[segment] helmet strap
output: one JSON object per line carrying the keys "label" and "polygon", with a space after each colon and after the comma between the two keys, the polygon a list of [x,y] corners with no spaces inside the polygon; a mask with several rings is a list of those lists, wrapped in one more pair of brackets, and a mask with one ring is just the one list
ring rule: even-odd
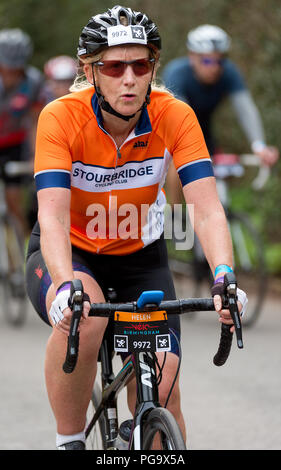
{"label": "helmet strap", "polygon": [[98,102],[101,108],[105,111],[117,117],[126,121],[128,121],[136,115],[136,113],[135,113],[131,115],[123,115],[112,108],[112,107],[108,101],[106,101],[104,97],[101,93],[99,87],[95,87],[96,92],[98,100]]}
{"label": "helmet strap", "polygon": [[[141,107],[134,114],[130,115],[124,115],[114,110],[108,101],[106,101],[100,90],[100,88],[96,86],[95,78],[94,73],[94,64],[92,64],[93,85],[94,85],[99,105],[103,110],[117,117],[126,121],[128,121],[132,118],[140,111],[147,107],[147,106],[150,102],[151,86],[151,81],[150,81],[146,95],[145,100],[145,101]],[[153,70],[154,72],[154,68],[153,66]],[[153,73],[152,71],[152,75],[153,77]]]}

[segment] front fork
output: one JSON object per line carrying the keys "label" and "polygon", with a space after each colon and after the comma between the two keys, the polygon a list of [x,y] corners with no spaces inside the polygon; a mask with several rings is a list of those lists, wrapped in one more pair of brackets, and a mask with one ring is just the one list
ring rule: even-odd
{"label": "front fork", "polygon": [[[128,447],[129,449],[142,450],[143,432],[143,427],[142,425],[144,416],[152,409],[160,406],[159,399],[155,361],[154,355],[149,352],[140,352],[134,354],[132,360],[134,364],[137,386],[137,399],[136,408],[134,416],[133,429]],[[115,448],[115,443],[118,433],[117,399],[114,392],[112,400],[107,400],[107,405],[104,410],[106,417],[106,437],[108,450]],[[108,350],[103,343],[100,354],[104,354],[102,362],[103,366],[102,375],[102,380],[105,387],[110,385],[114,380],[114,376],[110,359],[107,356]]]}
{"label": "front fork", "polygon": [[142,449],[143,435],[143,419],[148,412],[157,407],[160,406],[157,382],[157,378],[154,355],[149,352],[139,352],[134,355],[134,359],[137,384],[137,401],[133,426],[133,433],[131,433],[131,437],[129,445],[129,449],[140,450]]}

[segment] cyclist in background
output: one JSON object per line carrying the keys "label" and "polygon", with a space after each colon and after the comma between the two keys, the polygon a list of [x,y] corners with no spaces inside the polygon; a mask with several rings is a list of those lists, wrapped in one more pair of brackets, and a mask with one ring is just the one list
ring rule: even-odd
{"label": "cyclist in background", "polygon": [[[160,56],[161,42],[157,26],[144,14],[118,5],[90,19],[79,38],[78,56],[82,68],[71,93],[48,104],[41,113],[38,124],[35,161],[35,176],[39,206],[38,219],[31,236],[26,264],[27,290],[31,300],[42,320],[53,327],[47,347],[45,371],[49,398],[57,423],[57,447],[62,450],[85,449],[85,428],[86,414],[92,391],[99,348],[107,325],[107,319],[88,317],[89,302],[104,302],[108,288],[115,288],[117,296],[115,302],[136,300],[143,290],[159,289],[164,291],[165,299],[175,299],[175,291],[169,266],[163,231],[165,198],[163,187],[168,166],[173,159],[179,173],[187,202],[195,205],[195,226],[215,277],[215,289],[218,294],[224,292],[221,278],[224,272],[231,271],[232,255],[231,241],[224,212],[217,195],[211,162],[200,127],[191,108],[167,92],[152,87]],[[80,333],[79,359],[74,374],[68,375],[62,371],[72,313],[68,306],[70,283],[75,278],[81,279],[86,293]],[[171,334],[172,349],[167,355],[159,391],[161,404],[166,400],[178,367],[179,344]],[[168,405],[184,433],[185,429],[180,403],[179,381],[177,377]],[[221,294],[214,295],[215,306],[222,323],[233,324],[228,310],[221,310]],[[128,386],[129,409],[134,412],[136,387],[133,380]],[[180,325],[178,316],[167,319],[176,336],[180,339]],[[242,292],[241,302],[243,307],[246,301],[246,294]]]}
{"label": "cyclist in background", "polygon": [[[38,117],[43,105],[40,101],[40,91],[43,81],[42,73],[33,66],[28,65],[33,51],[32,41],[28,35],[20,29],[5,29],[0,31],[0,165],[4,164],[8,161],[15,161],[33,159],[36,126]],[[24,207],[22,191],[24,179],[19,176],[14,177],[4,176],[6,198],[9,211],[15,216],[23,233],[28,237],[30,233]]]}
{"label": "cyclist in background", "polygon": [[47,103],[64,95],[68,94],[77,72],[77,62],[74,58],[64,55],[51,58],[45,63],[44,68],[44,72],[46,79],[46,83],[44,87],[43,93],[43,97]]}
{"label": "cyclist in background", "polygon": [[[276,163],[279,157],[278,149],[267,145],[261,118],[258,110],[238,68],[228,57],[231,41],[229,35],[219,27],[211,25],[201,25],[189,32],[187,36],[187,43],[188,55],[171,61],[164,69],[162,77],[166,87],[173,92],[175,96],[189,104],[195,112],[203,132],[208,149],[211,155],[215,153],[217,146],[211,127],[215,110],[226,97],[230,98],[234,111],[251,147],[252,152],[259,156],[262,164],[271,166]],[[182,195],[175,170],[171,167],[167,181],[167,188],[171,203],[182,203]]]}
{"label": "cyclist in background", "polygon": [[[44,71],[45,81],[40,92],[40,101],[45,105],[54,100],[69,93],[71,85],[72,85],[77,72],[77,61],[72,57],[64,55],[60,55],[49,59],[44,66]],[[35,186],[32,192],[30,205],[28,214],[29,226],[33,227],[37,219],[38,206]]]}

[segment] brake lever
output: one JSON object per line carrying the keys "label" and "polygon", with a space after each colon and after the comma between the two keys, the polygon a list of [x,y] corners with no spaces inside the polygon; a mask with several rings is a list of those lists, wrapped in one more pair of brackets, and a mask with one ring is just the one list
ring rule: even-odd
{"label": "brake lever", "polygon": [[63,365],[63,369],[65,373],[70,373],[74,370],[78,358],[79,346],[79,333],[78,329],[80,320],[83,312],[83,286],[80,280],[76,279],[72,281],[71,286],[70,294],[69,305],[72,311],[72,315],[71,322],[68,339],[66,359]]}
{"label": "brake lever", "polygon": [[234,273],[226,273],[224,277],[224,282],[226,289],[227,304],[226,306],[229,310],[234,324],[237,343],[238,348],[241,349],[243,348],[242,330],[242,326],[238,307],[237,302],[237,282]]}

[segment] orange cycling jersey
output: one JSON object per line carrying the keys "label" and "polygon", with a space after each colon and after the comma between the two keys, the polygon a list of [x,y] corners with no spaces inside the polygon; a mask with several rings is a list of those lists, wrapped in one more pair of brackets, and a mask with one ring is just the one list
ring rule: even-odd
{"label": "orange cycling jersey", "polygon": [[95,253],[122,255],[132,253],[151,243],[163,233],[164,219],[165,195],[163,188],[169,164],[173,160],[178,172],[183,186],[197,179],[212,176],[213,172],[210,157],[197,118],[191,108],[168,93],[154,90],[151,94],[151,102],[143,111],[137,124],[120,148],[102,126],[102,117],[93,86],[80,91],[74,92],[48,104],[41,113],[38,124],[35,163],[35,176],[37,191],[52,187],[70,188],[71,192],[71,227],[70,234],[72,244],[84,250]]}

